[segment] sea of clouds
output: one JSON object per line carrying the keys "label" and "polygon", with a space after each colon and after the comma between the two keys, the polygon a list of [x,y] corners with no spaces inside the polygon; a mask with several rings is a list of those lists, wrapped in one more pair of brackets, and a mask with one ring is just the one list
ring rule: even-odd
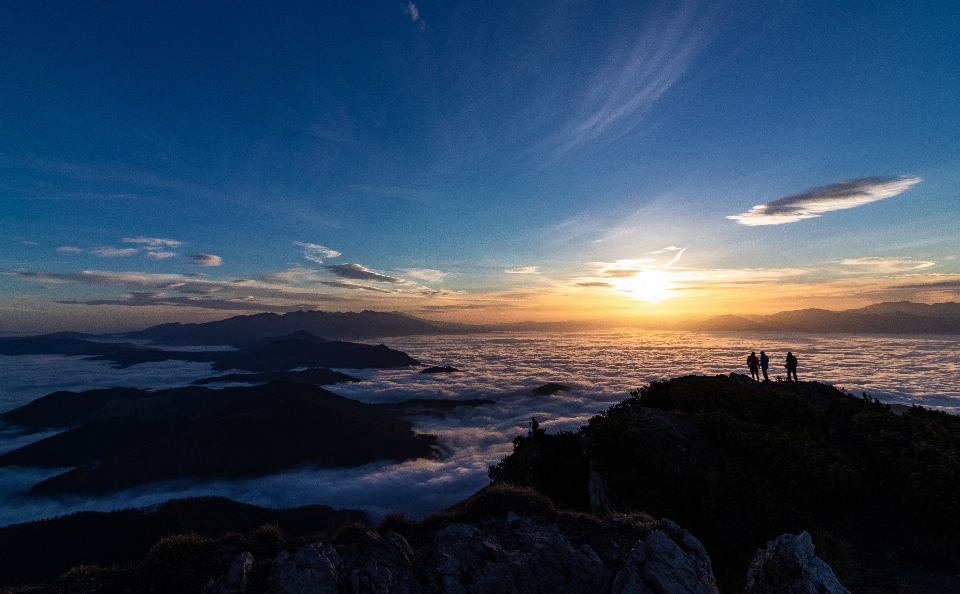
{"label": "sea of clouds", "polygon": [[[382,341],[430,365],[451,365],[463,370],[455,374],[419,374],[416,369],[342,370],[364,381],[328,387],[339,394],[364,402],[395,402],[411,398],[492,399],[496,405],[459,410],[444,418],[425,416],[412,418],[417,431],[438,435],[445,455],[441,459],[375,464],[349,469],[300,468],[258,479],[158,483],[100,498],[78,497],[36,498],[22,495],[32,484],[66,469],[0,468],[0,526],[84,510],[106,510],[153,505],[175,497],[218,495],[267,507],[289,507],[314,503],[368,510],[374,517],[397,510],[418,518],[462,500],[488,483],[487,469],[511,451],[513,437],[526,431],[532,416],[548,431],[574,430],[594,414],[627,397],[630,390],[648,382],[683,375],[747,372],[745,358],[750,351],[765,350],[771,358],[771,375],[783,375],[782,362],[788,349],[799,356],[799,379],[829,382],[858,395],[863,391],[886,402],[923,405],[960,413],[960,340],[948,337],[909,337],[770,335],[626,331],[545,335],[535,333],[392,338]],[[108,363],[61,356],[0,356],[0,413],[56,390],[124,386],[158,389],[180,386],[212,374],[209,364],[172,361],[115,369]],[[10,427],[0,427],[0,454],[52,434],[48,432],[25,435]],[[571,390],[546,397],[532,395],[532,389],[549,381],[569,386]]]}

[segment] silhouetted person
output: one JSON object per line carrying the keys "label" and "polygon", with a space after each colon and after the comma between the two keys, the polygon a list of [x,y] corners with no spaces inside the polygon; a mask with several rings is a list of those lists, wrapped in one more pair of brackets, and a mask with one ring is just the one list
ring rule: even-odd
{"label": "silhouetted person", "polygon": [[762,373],[764,378],[764,382],[769,382],[768,374],[769,358],[764,351],[760,352],[759,362]]}
{"label": "silhouetted person", "polygon": [[792,354],[792,352],[788,352],[786,358],[785,366],[787,371],[787,382],[791,381],[791,374],[792,374],[794,382],[798,382],[796,370],[797,370],[798,362],[797,357]]}
{"label": "silhouetted person", "polygon": [[760,361],[756,356],[756,352],[751,352],[751,355],[747,359],[747,363],[750,369],[752,378],[759,382],[759,367]]}

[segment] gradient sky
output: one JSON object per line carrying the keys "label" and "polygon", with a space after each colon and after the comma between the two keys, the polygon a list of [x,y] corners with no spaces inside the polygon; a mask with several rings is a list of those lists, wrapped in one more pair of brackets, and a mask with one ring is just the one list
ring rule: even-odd
{"label": "gradient sky", "polygon": [[199,321],[258,311],[379,309],[449,320],[494,321],[619,318],[630,321],[694,314],[765,313],[804,307],[846,308],[885,300],[958,301],[960,274],[960,3],[946,1],[562,2],[57,2],[8,0],[0,4],[0,331],[130,329],[162,321]]}

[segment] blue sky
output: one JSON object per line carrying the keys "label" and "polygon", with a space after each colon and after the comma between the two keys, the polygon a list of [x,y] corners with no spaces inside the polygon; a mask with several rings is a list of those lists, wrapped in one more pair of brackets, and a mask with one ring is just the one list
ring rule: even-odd
{"label": "blue sky", "polygon": [[462,321],[593,318],[636,319],[719,313],[765,313],[801,307],[853,307],[883,300],[954,301],[960,288],[960,167],[960,8],[954,2],[613,2],[609,3],[315,2],[56,3],[8,1],[0,10],[0,331],[125,328],[172,320],[202,320],[255,311],[382,309]]}

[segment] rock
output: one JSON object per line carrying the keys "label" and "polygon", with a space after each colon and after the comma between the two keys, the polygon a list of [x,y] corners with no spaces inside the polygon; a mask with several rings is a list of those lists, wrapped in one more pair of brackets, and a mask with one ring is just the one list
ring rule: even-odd
{"label": "rock", "polygon": [[665,518],[647,538],[636,543],[630,553],[623,568],[619,571],[614,581],[612,594],[657,594],[661,593],[682,594],[719,594],[709,557],[700,542],[688,532]]}
{"label": "rock", "polygon": [[359,535],[359,542],[350,546],[343,557],[332,546],[316,543],[303,547],[292,556],[282,551],[274,561],[268,581],[271,591],[280,594],[335,594],[339,591],[348,591],[352,594],[381,593],[404,594],[419,594],[421,590],[411,568],[414,551],[403,537],[395,532],[389,531],[382,537],[374,531],[364,530]]}
{"label": "rock", "polygon": [[752,562],[748,573],[745,594],[849,594],[848,590],[839,582],[829,565],[814,555],[814,546],[809,534],[805,531],[798,535],[784,534],[767,543],[767,548],[758,550]]}
{"label": "rock", "polygon": [[272,591],[281,594],[337,594],[338,568],[344,563],[334,547],[317,542],[303,547],[292,555],[282,550],[273,562],[268,582]]}
{"label": "rock", "polygon": [[419,373],[424,374],[449,373],[460,372],[460,369],[450,366],[434,366],[432,367],[428,367],[420,371]]}
{"label": "rock", "polygon": [[245,551],[238,556],[232,563],[229,569],[226,573],[216,580],[210,579],[206,585],[202,588],[202,594],[244,594],[247,586],[247,574],[255,562],[252,555],[249,551]]}
{"label": "rock", "polygon": [[505,546],[497,536],[486,534],[472,526],[454,523],[436,533],[434,557],[438,590],[447,594],[513,593],[600,592],[609,588],[610,574],[596,553],[587,545],[575,549],[564,535],[548,530],[540,530],[510,534],[516,541],[513,546]]}
{"label": "rock", "polygon": [[609,495],[609,489],[605,479],[595,463],[591,462],[589,469],[589,476],[588,489],[591,511],[593,514],[603,513],[611,511],[613,507]]}
{"label": "rock", "polygon": [[552,395],[558,392],[565,392],[569,390],[569,387],[558,383],[551,382],[535,388],[532,392],[536,395],[544,396]]}

